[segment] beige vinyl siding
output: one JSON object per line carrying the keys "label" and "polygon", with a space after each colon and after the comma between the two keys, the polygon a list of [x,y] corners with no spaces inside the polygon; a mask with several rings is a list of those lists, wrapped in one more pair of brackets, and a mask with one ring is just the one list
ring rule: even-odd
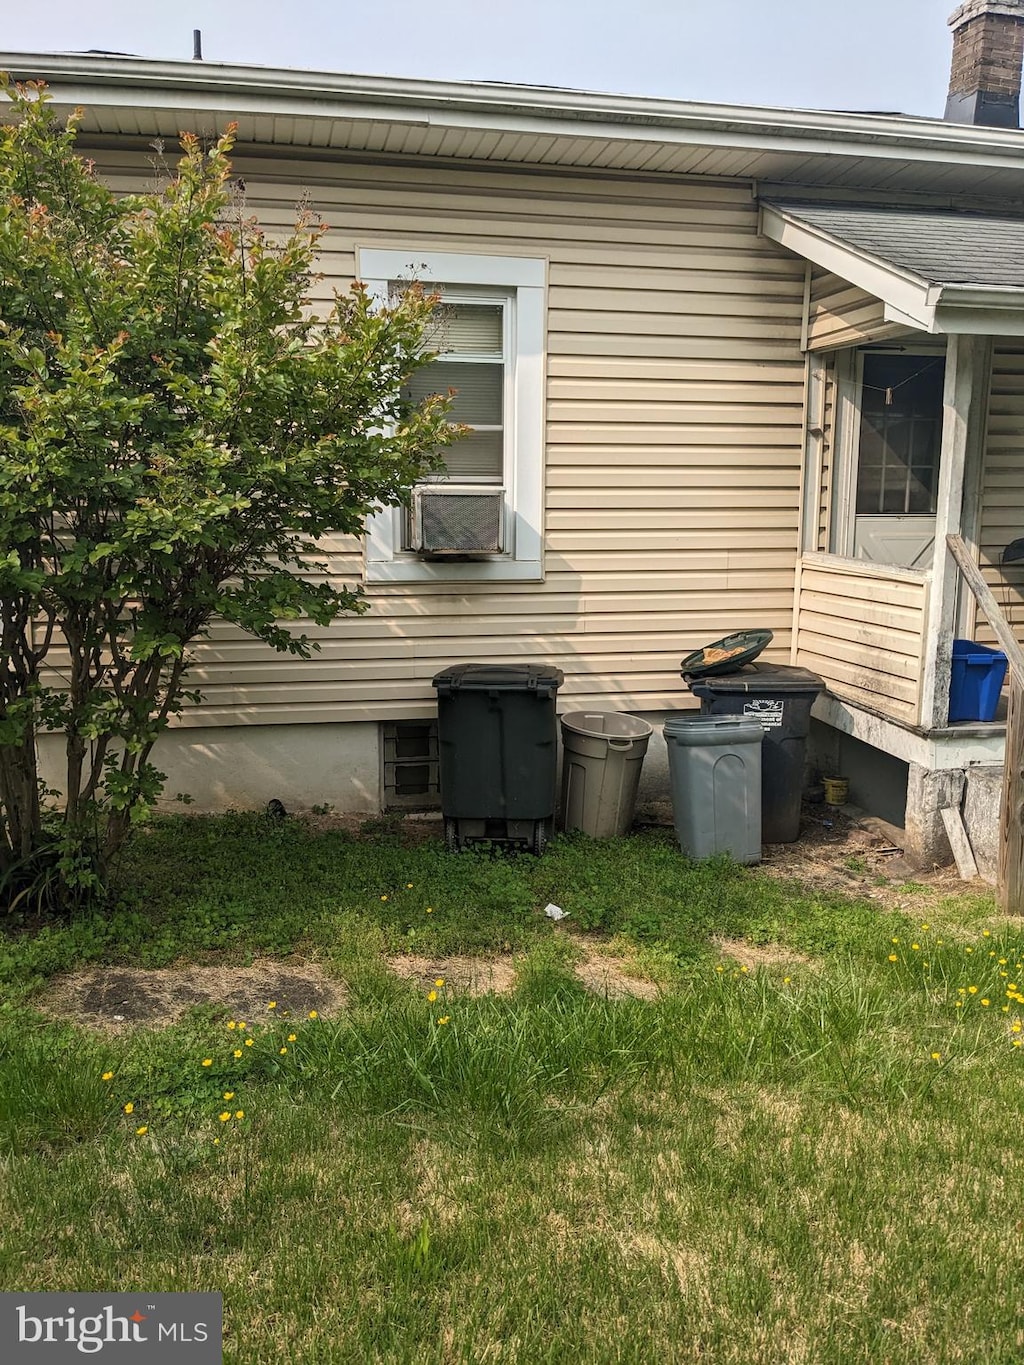
{"label": "beige vinyl siding", "polygon": [[905,333],[907,328],[885,321],[882,301],[835,275],[816,267],[812,271],[807,333],[809,350],[825,350],[885,339]]}
{"label": "beige vinyl siding", "polygon": [[[1000,567],[1000,555],[1010,542],[1024,535],[1024,344],[1000,343],[994,349],[981,504],[979,544],[981,568],[987,581],[1019,640],[1024,640],[1024,562]],[[997,642],[983,615],[978,612],[974,638],[993,647]]]}
{"label": "beige vinyl siding", "polygon": [[910,572],[818,555],[808,555],[802,563],[797,621],[796,662],[821,674],[833,694],[907,724],[917,724],[928,587],[926,579]]}
{"label": "beige vinyl siding", "polygon": [[[246,183],[247,208],[270,226],[286,227],[304,187],[327,224],[317,296],[322,304],[353,276],[356,246],[427,250],[544,257],[548,262],[545,580],[542,584],[368,586],[369,614],[308,633],[324,646],[310,662],[280,656],[220,624],[199,650],[198,680],[205,700],[183,718],[190,725],[416,717],[432,711],[432,674],[452,660],[546,661],[567,674],[559,705],[651,710],[690,704],[677,667],[684,653],[735,629],[764,626],[776,632],[775,658],[789,660],[795,561],[804,364],[800,348],[804,264],[758,237],[756,208],[748,184],[648,182],[437,167],[269,162],[239,156],[235,165]],[[362,572],[358,545],[328,547],[332,574],[351,584]],[[105,153],[100,169],[119,186],[138,184],[139,163],[128,154]]]}

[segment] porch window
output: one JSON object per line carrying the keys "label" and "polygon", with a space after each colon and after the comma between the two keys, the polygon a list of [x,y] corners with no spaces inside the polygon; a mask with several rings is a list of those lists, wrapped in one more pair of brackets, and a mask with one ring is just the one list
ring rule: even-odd
{"label": "porch window", "polygon": [[836,435],[837,463],[830,548],[836,553],[890,566],[929,568],[933,554],[942,431],[945,353],[937,349],[878,348],[850,352],[836,363],[840,397]]}
{"label": "porch window", "polygon": [[857,515],[931,515],[935,513],[942,425],[943,356],[868,354],[864,355],[856,507]]}

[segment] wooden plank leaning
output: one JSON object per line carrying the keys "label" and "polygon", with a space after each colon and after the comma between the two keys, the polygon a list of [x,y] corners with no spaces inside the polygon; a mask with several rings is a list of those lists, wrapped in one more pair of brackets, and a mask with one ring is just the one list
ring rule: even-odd
{"label": "wooden plank leaning", "polygon": [[1024,915],[1024,652],[960,535],[950,533],[946,538],[949,549],[1008,660],[1010,678],[1000,826],[997,890],[1000,907],[1008,914]]}

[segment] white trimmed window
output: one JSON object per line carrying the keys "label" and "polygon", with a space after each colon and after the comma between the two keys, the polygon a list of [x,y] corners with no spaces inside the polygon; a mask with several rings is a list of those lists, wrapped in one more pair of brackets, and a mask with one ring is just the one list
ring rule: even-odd
{"label": "white trimmed window", "polygon": [[[456,389],[451,418],[472,430],[445,451],[445,469],[427,480],[417,495],[415,516],[400,508],[387,508],[367,520],[366,577],[367,582],[537,580],[543,577],[542,544],[544,424],[544,335],[546,263],[541,259],[362,248],[357,252],[357,270],[373,296],[386,301],[396,285],[414,278],[441,295],[444,301],[432,346],[438,358],[411,377],[407,395],[415,402],[432,393]],[[450,509],[453,497],[465,500],[461,505],[498,519],[498,549],[463,555],[435,555],[421,547],[423,526],[435,493]]]}

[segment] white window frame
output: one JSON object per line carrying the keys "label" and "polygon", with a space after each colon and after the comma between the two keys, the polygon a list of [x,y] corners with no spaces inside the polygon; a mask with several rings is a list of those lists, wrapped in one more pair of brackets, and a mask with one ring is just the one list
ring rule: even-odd
{"label": "white window frame", "polygon": [[511,300],[509,371],[512,391],[507,406],[506,466],[504,473],[507,520],[506,552],[499,556],[464,562],[432,561],[402,549],[404,508],[385,508],[366,519],[365,580],[369,583],[409,582],[534,581],[543,580],[543,548],[545,323],[547,262],[543,259],[425,251],[418,247],[390,248],[358,247],[357,272],[372,297],[386,304],[392,282],[412,278],[427,285],[474,286],[503,291]]}
{"label": "white window frame", "polygon": [[834,420],[834,467],[831,514],[830,552],[841,557],[854,558],[857,478],[862,410],[864,357],[867,351],[933,358],[947,354],[942,346],[919,341],[915,338],[902,342],[880,343],[873,346],[846,349],[837,353],[835,371],[836,393],[836,412]]}

